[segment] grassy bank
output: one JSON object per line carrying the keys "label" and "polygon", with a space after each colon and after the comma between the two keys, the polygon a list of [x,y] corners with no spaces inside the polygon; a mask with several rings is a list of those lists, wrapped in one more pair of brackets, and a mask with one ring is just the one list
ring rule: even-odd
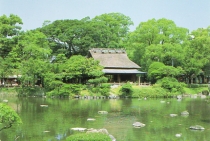
{"label": "grassy bank", "polygon": [[[134,98],[142,98],[147,97],[151,98],[164,97],[173,97],[181,94],[196,94],[200,93],[205,90],[208,90],[208,87],[204,87],[192,88],[185,87],[184,86],[183,91],[182,93],[180,92],[172,93],[168,91],[167,90],[157,86],[146,86],[148,87],[142,86],[132,86],[133,91],[132,96]],[[120,92],[121,86],[119,86],[119,87],[111,89],[111,93],[116,94],[114,95],[118,95],[122,94]]]}
{"label": "grassy bank", "polygon": [[[203,87],[198,87],[194,88],[184,87],[182,93],[178,92],[176,93],[172,93],[158,86],[140,86],[132,85],[132,91],[133,89],[132,97],[135,98],[142,98],[146,97],[149,98],[166,97],[173,97],[177,95],[184,94],[196,94],[200,93],[205,90],[208,90],[208,88],[207,86]],[[0,95],[9,96],[17,96],[17,89],[19,89],[20,88],[10,87],[1,87],[0,90]],[[110,94],[113,94],[119,96],[121,95],[120,88],[121,90],[122,86],[117,86],[119,87],[111,88],[110,90]],[[101,95],[91,93],[90,94],[88,90],[82,90],[80,93],[81,96],[99,96]]]}
{"label": "grassy bank", "polygon": [[15,87],[1,87],[0,90],[0,95],[9,96],[17,96],[17,92]]}

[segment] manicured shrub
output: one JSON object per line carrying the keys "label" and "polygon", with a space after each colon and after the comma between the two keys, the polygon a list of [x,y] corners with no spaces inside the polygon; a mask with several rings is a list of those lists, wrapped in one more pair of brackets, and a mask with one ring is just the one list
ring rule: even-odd
{"label": "manicured shrub", "polygon": [[104,96],[108,96],[110,91],[110,84],[106,83],[102,83],[104,84],[101,84],[100,89],[100,94]]}
{"label": "manicured shrub", "polygon": [[133,90],[132,86],[128,81],[127,83],[122,85],[121,90],[120,88],[121,96],[122,96],[125,97],[123,96],[131,97],[132,96]]}
{"label": "manicured shrub", "polygon": [[203,90],[202,93],[204,95],[209,95],[209,91],[207,90]]}
{"label": "manicured shrub", "polygon": [[178,82],[178,80],[174,78],[170,77],[164,77],[163,79],[159,80],[158,80],[157,84],[158,84],[163,88],[168,90],[169,92],[174,93],[183,93],[183,88],[185,84],[183,83]]}
{"label": "manicured shrub", "polygon": [[79,134],[74,134],[69,136],[69,137],[66,138],[66,141],[111,141],[111,139],[107,134],[99,133],[77,133]]}
{"label": "manicured shrub", "polygon": [[152,86],[152,87],[136,88],[133,89],[133,92],[132,97],[137,98],[143,98],[147,97],[148,98],[152,98],[165,97],[167,94],[166,90],[162,88],[159,86]]}

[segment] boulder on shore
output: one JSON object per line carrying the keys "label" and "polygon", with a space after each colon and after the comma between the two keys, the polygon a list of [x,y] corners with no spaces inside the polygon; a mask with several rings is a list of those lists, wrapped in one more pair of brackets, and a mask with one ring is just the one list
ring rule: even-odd
{"label": "boulder on shore", "polygon": [[140,122],[136,122],[132,124],[134,125],[133,126],[136,128],[140,128],[145,126],[146,125]]}
{"label": "boulder on shore", "polygon": [[196,130],[204,130],[205,128],[199,125],[193,125],[195,126],[190,126],[189,129]]}
{"label": "boulder on shore", "polygon": [[189,115],[189,112],[188,111],[185,111],[181,112],[181,115]]}
{"label": "boulder on shore", "polygon": [[108,114],[108,112],[106,111],[98,111],[98,114]]}

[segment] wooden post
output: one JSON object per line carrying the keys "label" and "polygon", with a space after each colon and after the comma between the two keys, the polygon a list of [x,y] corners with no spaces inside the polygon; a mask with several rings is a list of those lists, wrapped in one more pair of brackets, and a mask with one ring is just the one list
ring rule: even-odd
{"label": "wooden post", "polygon": [[121,80],[120,79],[120,75],[119,74],[117,75],[118,79],[118,80],[119,85]]}

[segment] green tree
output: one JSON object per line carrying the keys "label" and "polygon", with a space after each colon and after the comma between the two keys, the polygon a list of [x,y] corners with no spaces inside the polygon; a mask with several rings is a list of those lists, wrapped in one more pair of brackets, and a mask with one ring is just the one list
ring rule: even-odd
{"label": "green tree", "polygon": [[48,40],[47,40],[45,35],[42,33],[38,31],[28,31],[20,34],[18,44],[12,48],[12,49],[8,55],[8,58],[10,58],[11,62],[15,71],[21,75],[20,81],[22,86],[33,87],[38,84],[37,83],[38,81],[43,85],[44,74],[49,68],[50,61],[51,51],[48,44]]}
{"label": "green tree", "polygon": [[127,35],[129,31],[129,27],[134,24],[133,23],[130,18],[130,17],[124,15],[120,13],[106,13],[108,14],[104,14],[97,16],[91,20],[95,23],[98,23],[97,27],[100,29],[95,32],[98,32],[97,38],[99,39],[97,40],[95,40],[97,44],[97,46],[101,47],[110,48],[115,48],[124,47],[123,44],[123,42]]}
{"label": "green tree", "polygon": [[1,123],[0,127],[0,131],[12,127],[12,125],[17,124],[21,124],[22,122],[20,118],[16,112],[7,105],[2,103],[0,103],[0,125]]}
{"label": "green tree", "polygon": [[103,70],[102,66],[100,66],[98,61],[97,61],[92,58],[87,58],[80,55],[76,55],[74,56],[73,56],[69,59],[67,61],[65,65],[64,67],[63,65],[63,71],[65,72],[66,78],[70,78],[71,79],[76,83],[86,83],[88,79],[93,79],[99,77],[103,75],[102,68]]}
{"label": "green tree", "polygon": [[183,69],[184,69],[186,73],[186,78],[187,76],[188,80],[191,80],[190,82],[192,82],[191,78],[192,80],[192,78],[197,76],[205,66],[209,63],[210,57],[210,47],[209,49],[210,41],[210,28],[204,29],[200,28],[194,31],[193,31],[189,37],[189,41],[188,45],[184,48],[183,52],[185,57],[182,63]]}
{"label": "green tree", "polygon": [[165,77],[172,77],[176,79],[179,76],[184,73],[184,72],[181,67],[178,67],[176,68],[172,66],[168,66],[163,64],[164,63],[158,62],[153,62],[149,67],[148,72],[148,76],[152,82],[153,83],[157,82],[156,81]]}
{"label": "green tree", "polygon": [[93,42],[92,35],[91,35],[94,30],[89,24],[90,22],[88,18],[84,18],[86,19],[78,20],[57,20],[49,24],[49,23],[41,28],[39,30],[45,34],[47,36],[50,43],[50,46],[53,51],[53,53],[56,57],[57,54],[65,54],[67,58],[68,58],[73,55],[78,55],[78,54],[82,55],[86,55]]}
{"label": "green tree", "polygon": [[128,97],[126,96],[131,97],[133,92],[132,84],[131,86],[130,82],[125,83],[127,84],[123,84],[120,90],[120,92],[122,92],[121,96],[125,96]]}
{"label": "green tree", "polygon": [[5,58],[12,49],[13,46],[15,46],[17,40],[14,40],[14,37],[17,37],[21,29],[20,24],[22,24],[22,22],[21,18],[16,15],[12,14],[11,14],[7,17],[6,15],[0,16],[0,56],[3,58]]}
{"label": "green tree", "polygon": [[[180,61],[182,61],[183,57],[182,53],[182,49],[188,36],[188,30],[184,28],[178,27],[176,25],[173,21],[166,19],[163,18],[158,20],[154,19],[149,20],[145,22],[140,23],[136,30],[129,34],[129,35],[126,41],[127,41],[126,47],[129,53],[128,53],[132,60],[140,65],[144,71],[147,71],[150,64],[154,61],[158,61],[162,62],[166,65],[176,66],[180,66]],[[133,52],[130,53],[129,50]]]}

